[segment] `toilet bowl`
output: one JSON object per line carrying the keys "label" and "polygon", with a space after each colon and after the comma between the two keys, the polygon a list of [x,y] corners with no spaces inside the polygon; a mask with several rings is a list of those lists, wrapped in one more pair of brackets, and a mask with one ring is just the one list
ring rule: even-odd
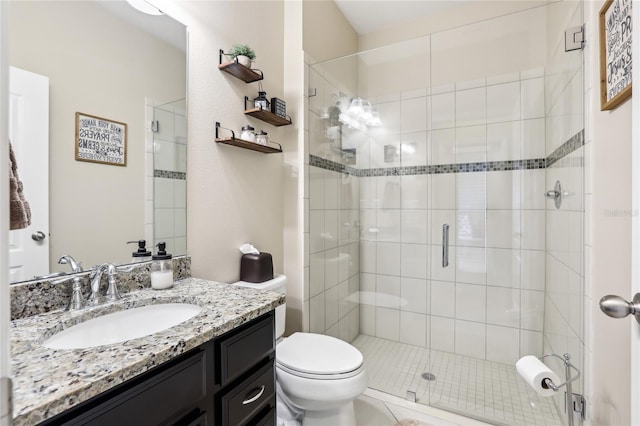
{"label": "toilet bowl", "polygon": [[351,345],[334,337],[318,334],[297,332],[279,343],[276,347],[276,377],[284,394],[293,405],[304,412],[302,425],[355,425],[355,415],[353,409],[353,400],[367,388],[367,378],[361,353]]}
{"label": "toilet bowl", "polygon": [[[336,338],[321,334],[297,332],[286,338],[281,338],[284,331],[284,304],[276,309],[276,365],[277,395],[283,402],[279,407],[291,407],[291,412],[287,413],[287,421],[300,412],[303,426],[341,425],[355,425],[355,414],[352,401],[367,388],[367,377],[361,352],[348,343]],[[264,283],[254,283],[238,282],[237,285],[285,293],[286,277],[280,275]],[[282,413],[278,413],[279,420]]]}

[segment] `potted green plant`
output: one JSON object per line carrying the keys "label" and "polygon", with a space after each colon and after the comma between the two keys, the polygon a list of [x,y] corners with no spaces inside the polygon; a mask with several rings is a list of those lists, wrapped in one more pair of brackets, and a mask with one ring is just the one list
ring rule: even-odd
{"label": "potted green plant", "polygon": [[251,63],[256,57],[255,51],[249,46],[245,44],[234,44],[230,50],[227,54],[233,59],[242,65],[249,68],[251,67]]}

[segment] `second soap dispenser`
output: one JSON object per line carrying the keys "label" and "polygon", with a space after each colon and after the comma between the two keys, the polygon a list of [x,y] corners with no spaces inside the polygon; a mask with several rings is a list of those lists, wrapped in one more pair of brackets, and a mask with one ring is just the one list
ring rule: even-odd
{"label": "second soap dispenser", "polygon": [[150,273],[151,281],[151,285],[153,289],[164,289],[172,287],[174,278],[173,279],[172,255],[166,252],[166,242],[160,242],[157,244],[158,252],[152,256],[152,261]]}
{"label": "second soap dispenser", "polygon": [[146,249],[146,240],[139,240],[135,241],[130,241],[126,244],[138,243],[138,247],[137,251],[132,253],[132,263],[138,263],[147,261],[152,260],[152,253]]}

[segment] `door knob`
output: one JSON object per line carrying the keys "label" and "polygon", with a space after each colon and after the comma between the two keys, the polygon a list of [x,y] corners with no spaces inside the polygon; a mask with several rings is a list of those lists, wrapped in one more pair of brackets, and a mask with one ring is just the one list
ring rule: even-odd
{"label": "door knob", "polygon": [[602,311],[607,315],[614,318],[623,318],[632,313],[640,324],[640,293],[636,293],[631,303],[621,297],[616,295],[607,295],[601,298],[599,304]]}
{"label": "door knob", "polygon": [[35,231],[31,236],[31,238],[35,241],[39,242],[44,240],[46,238],[46,234],[44,232],[40,231]]}

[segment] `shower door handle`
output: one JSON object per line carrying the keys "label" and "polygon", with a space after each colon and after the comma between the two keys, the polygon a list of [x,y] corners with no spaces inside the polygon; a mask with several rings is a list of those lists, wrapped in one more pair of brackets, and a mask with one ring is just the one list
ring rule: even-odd
{"label": "shower door handle", "polygon": [[442,267],[444,268],[449,265],[449,224],[443,224],[442,229]]}

